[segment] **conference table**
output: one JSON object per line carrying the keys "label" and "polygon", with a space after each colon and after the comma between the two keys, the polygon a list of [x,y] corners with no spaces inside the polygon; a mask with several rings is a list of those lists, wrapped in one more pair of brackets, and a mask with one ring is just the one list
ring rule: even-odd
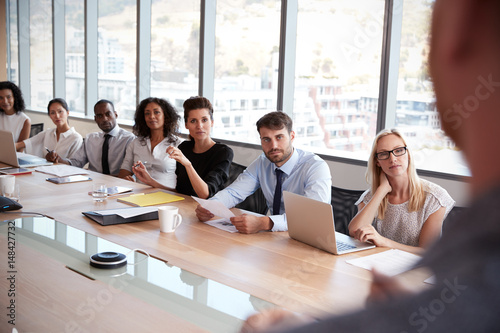
{"label": "conference table", "polygon": [[[111,196],[102,203],[94,202],[89,192],[95,182],[132,188],[133,193],[147,193],[159,190],[145,185],[85,170],[93,181],[57,185],[46,181],[49,175],[35,171],[30,174],[16,176],[16,183],[20,184],[22,210],[0,213],[0,245],[2,277],[0,281],[2,317],[0,331],[14,327],[20,332],[113,332],[152,331],[193,332],[237,332],[246,316],[264,309],[278,307],[319,317],[331,314],[341,314],[364,307],[370,289],[371,273],[367,270],[348,264],[347,260],[378,253],[388,249],[378,248],[337,256],[291,239],[286,232],[263,232],[252,234],[231,233],[200,222],[195,215],[196,203],[191,197],[171,192],[185,199],[167,204],[178,207],[183,221],[174,233],[160,233],[158,220],[103,226],[84,216],[81,212],[131,207],[116,200],[121,196]],[[89,254],[111,250],[126,254],[136,265],[129,265],[121,271],[97,269],[89,266]],[[417,290],[427,287],[424,281],[431,275],[424,270],[414,270],[398,276],[407,285]],[[8,307],[14,298],[15,326],[8,322]],[[7,291],[13,288],[15,295],[7,297]],[[238,209],[231,209],[236,214],[246,213]],[[13,274],[14,280],[7,280]]]}

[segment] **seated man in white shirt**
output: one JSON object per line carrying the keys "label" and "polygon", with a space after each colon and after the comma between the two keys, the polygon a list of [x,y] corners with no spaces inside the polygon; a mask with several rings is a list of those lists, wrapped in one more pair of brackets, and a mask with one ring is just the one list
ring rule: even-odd
{"label": "seated man in white shirt", "polygon": [[[88,161],[90,170],[106,174],[117,175],[125,155],[127,145],[136,137],[133,134],[119,127],[116,120],[118,116],[111,101],[102,99],[97,102],[94,107],[94,120],[103,132],[94,132],[87,135],[81,148],[69,159],[61,159],[57,162],[73,165],[79,167],[83,167]],[[108,149],[106,153],[106,145]]]}
{"label": "seated man in white shirt", "polygon": [[[295,136],[292,126],[292,120],[285,112],[275,111],[265,115],[257,121],[257,129],[260,135],[263,153],[254,161],[248,167],[233,183],[210,199],[221,201],[226,207],[231,208],[244,200],[260,187],[266,199],[267,205],[271,212],[271,216],[264,216],[260,217],[248,214],[232,217],[231,221],[240,233],[256,233],[263,230],[280,231],[287,231],[287,225],[282,195],[282,191],[287,191],[328,203],[331,203],[331,175],[327,163],[315,154],[294,148],[292,144]],[[215,216],[209,211],[199,205],[196,209],[196,214],[199,220],[205,222]],[[281,178],[281,186],[277,186],[278,178]]]}

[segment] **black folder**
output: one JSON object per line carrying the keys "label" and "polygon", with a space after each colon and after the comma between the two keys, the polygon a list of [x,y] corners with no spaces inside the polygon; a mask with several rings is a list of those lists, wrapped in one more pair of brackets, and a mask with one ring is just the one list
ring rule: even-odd
{"label": "black folder", "polygon": [[[110,225],[128,223],[159,219],[158,218],[158,213],[157,209],[153,208],[153,210],[145,213],[139,213],[131,217],[124,218],[117,213],[115,214],[105,214],[104,211],[94,211],[82,212],[82,214],[98,223],[102,225]],[[124,210],[133,211],[134,209],[139,212],[145,208],[141,207],[133,207],[131,208],[112,209],[115,211]]]}

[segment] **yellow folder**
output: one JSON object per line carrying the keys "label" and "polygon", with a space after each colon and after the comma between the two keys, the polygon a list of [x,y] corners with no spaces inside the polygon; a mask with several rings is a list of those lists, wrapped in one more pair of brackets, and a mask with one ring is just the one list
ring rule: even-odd
{"label": "yellow folder", "polygon": [[121,198],[117,199],[117,201],[136,206],[140,206],[143,207],[148,206],[159,205],[177,201],[184,200],[184,198],[179,196],[168,193],[161,191],[145,194],[144,193],[136,194]]}

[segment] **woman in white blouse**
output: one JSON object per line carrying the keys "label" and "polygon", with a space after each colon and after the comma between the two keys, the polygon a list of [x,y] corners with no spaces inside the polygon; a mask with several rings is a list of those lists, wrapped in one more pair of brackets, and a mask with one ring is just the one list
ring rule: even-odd
{"label": "woman in white blouse", "polygon": [[65,100],[61,98],[55,98],[49,102],[47,109],[49,116],[56,127],[41,132],[29,139],[16,143],[16,149],[26,148],[26,153],[43,157],[52,162],[56,162],[58,157],[69,158],[80,148],[83,142],[83,138],[74,128],[69,126],[68,120],[69,112],[67,104]]}
{"label": "woman in white blouse", "polygon": [[414,253],[420,254],[440,236],[443,221],[455,203],[446,190],[435,184],[418,177],[412,155],[402,135],[396,129],[381,131],[374,140],[371,154],[368,161],[367,178],[372,188],[363,193],[358,201],[358,214],[350,221],[349,232],[351,236],[362,241],[370,241],[377,246],[394,248]]}
{"label": "woman in white blouse", "polygon": [[25,107],[25,103],[20,89],[13,83],[9,81],[2,81],[0,84],[0,130],[9,131],[13,132],[14,142],[21,142],[29,138],[31,127],[31,119],[24,113]]}
{"label": "woman in white blouse", "polygon": [[134,168],[138,167],[147,169],[152,178],[165,187],[174,190],[176,186],[176,161],[168,156],[167,148],[171,146],[176,147],[181,143],[178,137],[179,121],[180,117],[173,106],[166,100],[159,98],[150,97],[140,102],[136,110],[133,131],[137,137],[128,145],[124,159],[118,176],[133,181]]}

